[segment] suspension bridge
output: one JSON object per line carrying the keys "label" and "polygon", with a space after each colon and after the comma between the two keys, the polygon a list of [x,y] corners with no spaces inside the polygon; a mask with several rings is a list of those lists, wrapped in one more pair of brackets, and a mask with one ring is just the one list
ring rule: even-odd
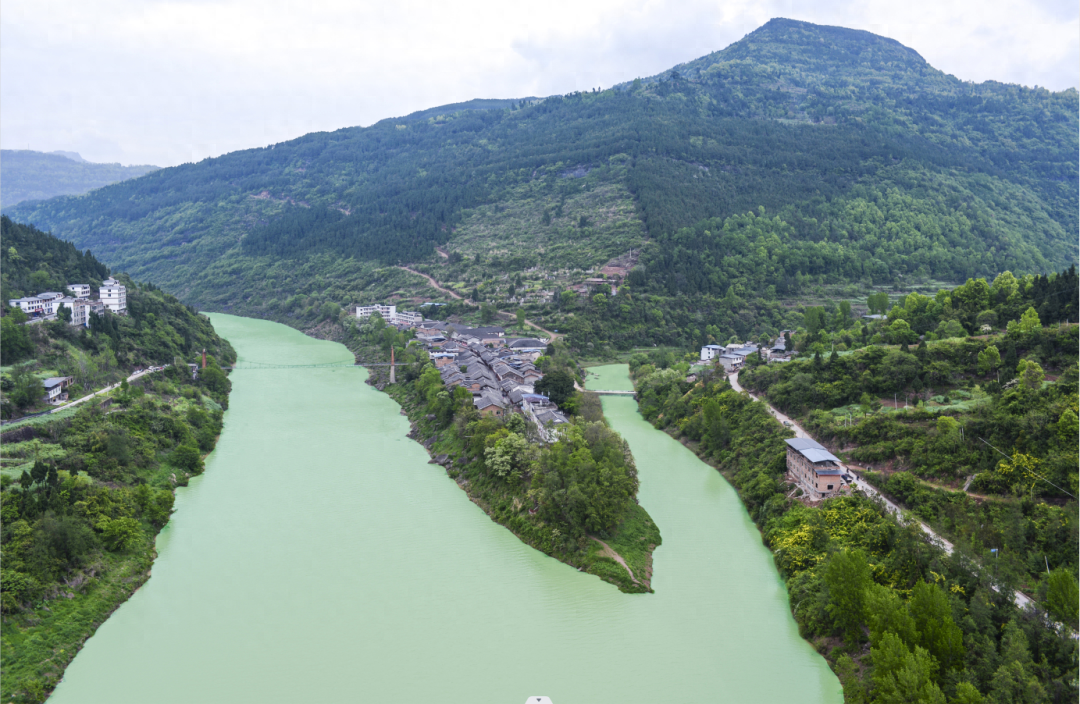
{"label": "suspension bridge", "polygon": [[282,364],[251,362],[246,362],[238,365],[220,367],[224,370],[257,370],[280,369],[323,368],[337,368],[370,367],[407,366],[411,363],[364,363],[360,364],[340,363],[308,364]]}

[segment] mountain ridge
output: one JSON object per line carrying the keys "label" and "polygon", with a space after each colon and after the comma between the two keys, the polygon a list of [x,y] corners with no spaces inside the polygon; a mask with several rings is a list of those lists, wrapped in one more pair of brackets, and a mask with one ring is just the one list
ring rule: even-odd
{"label": "mountain ridge", "polygon": [[[85,195],[4,209],[9,216],[51,229],[117,267],[171,289],[192,305],[287,320],[286,300],[315,293],[344,307],[359,296],[392,295],[395,289],[382,267],[407,262],[443,267],[438,280],[503,292],[499,281],[541,268],[544,275],[595,268],[624,250],[644,248],[633,289],[664,296],[721,295],[732,286],[764,300],[825,282],[894,285],[915,280],[960,281],[1009,269],[1025,274],[1065,269],[1077,255],[1077,95],[993,83],[969,84],[947,76],[896,41],[860,31],[777,19],[721,51],[682,65],[696,68],[605,90],[527,99],[467,101],[387,119],[365,128],[347,127],[166,169]],[[469,262],[441,262],[434,247],[463,254]],[[751,238],[723,239],[723,230],[755,232]],[[767,252],[761,265],[750,264],[756,250]]]}
{"label": "mountain ridge", "polygon": [[0,153],[0,168],[4,194],[0,198],[0,206],[7,208],[29,200],[44,200],[63,195],[82,195],[94,189],[126,179],[136,178],[159,168],[151,165],[134,165],[124,166],[118,163],[98,163],[86,161],[76,152],[55,151],[48,153],[31,150],[4,150]]}

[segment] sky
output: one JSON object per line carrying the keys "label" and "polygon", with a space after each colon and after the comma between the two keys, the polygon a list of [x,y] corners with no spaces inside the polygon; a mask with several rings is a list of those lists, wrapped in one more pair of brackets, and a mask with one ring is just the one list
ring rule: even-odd
{"label": "sky", "polygon": [[862,29],[896,39],[919,52],[931,65],[967,81],[995,80],[1058,90],[1080,87],[1080,5],[1074,0],[677,0],[546,0],[540,4],[488,0],[367,2],[363,0],[4,0],[0,9],[0,145],[5,149],[74,150],[90,161],[168,166],[288,140],[310,132],[361,125],[431,107],[470,99],[541,96],[602,87],[656,73],[732,44],[775,16]]}

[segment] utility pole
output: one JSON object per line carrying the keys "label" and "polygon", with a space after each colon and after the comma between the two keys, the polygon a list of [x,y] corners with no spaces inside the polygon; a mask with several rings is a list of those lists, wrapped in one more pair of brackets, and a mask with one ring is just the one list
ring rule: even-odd
{"label": "utility pole", "polygon": [[205,347],[202,351],[202,369],[204,369],[205,371],[206,365],[206,352]]}

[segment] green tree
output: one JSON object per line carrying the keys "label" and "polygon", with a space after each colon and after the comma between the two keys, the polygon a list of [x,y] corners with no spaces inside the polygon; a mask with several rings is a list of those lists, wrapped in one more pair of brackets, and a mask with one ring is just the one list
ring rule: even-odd
{"label": "green tree", "polygon": [[954,669],[961,664],[963,656],[963,633],[953,620],[951,607],[944,591],[935,584],[929,584],[920,580],[913,589],[909,608],[918,633],[918,644],[929,652],[936,660],[943,670]]}
{"label": "green tree", "polygon": [[1019,321],[1010,321],[1007,326],[1007,332],[1014,334],[1022,334],[1027,335],[1032,333],[1041,327],[1041,323],[1037,312],[1033,307],[1029,307],[1021,316]]}
{"label": "green tree", "polygon": [[33,346],[26,328],[23,324],[27,319],[25,314],[19,308],[12,308],[0,321],[0,363],[8,365],[24,359],[32,354]]}
{"label": "green tree", "polygon": [[485,325],[493,321],[495,317],[495,310],[493,306],[487,303],[481,304],[480,314],[481,320]]}
{"label": "green tree", "polygon": [[534,386],[535,391],[546,396],[555,404],[561,406],[572,396],[575,390],[575,381],[573,376],[567,371],[563,369],[556,369],[546,373]]}
{"label": "green tree", "polygon": [[198,474],[202,472],[204,468],[203,460],[198,448],[193,445],[185,444],[175,448],[171,454],[170,459],[171,464],[176,467],[192,474]]}
{"label": "green tree", "polygon": [[874,667],[872,677],[875,687],[875,704],[946,704],[945,696],[933,680],[937,669],[933,657],[923,648],[916,646],[912,652],[895,633],[888,632],[882,637],[880,645],[871,649],[871,656]]}
{"label": "green tree", "polygon": [[1035,361],[1031,359],[1023,359],[1018,363],[1017,370],[1017,375],[1023,387],[1033,390],[1040,388],[1045,378],[1045,374],[1043,368]]}
{"label": "green tree", "polygon": [[497,476],[509,482],[517,480],[530,470],[531,464],[535,457],[535,446],[524,437],[516,433],[510,432],[485,449],[485,466]]}
{"label": "green tree", "polygon": [[515,311],[517,327],[522,330],[525,328],[525,324],[526,314],[524,309],[519,308]]}
{"label": "green tree", "polygon": [[872,646],[876,647],[880,645],[885,634],[891,633],[897,636],[908,646],[915,646],[918,636],[916,626],[907,606],[893,589],[872,583],[867,590],[864,600],[864,605]]}
{"label": "green tree", "polygon": [[867,299],[867,306],[871,314],[885,314],[889,305],[889,297],[887,292],[878,292],[869,295]]}
{"label": "green tree", "polygon": [[107,517],[102,517],[97,525],[107,546],[113,550],[126,550],[133,547],[143,540],[144,534],[137,520],[130,517],[123,517],[114,519]]}
{"label": "green tree", "polygon": [[31,407],[40,401],[44,395],[44,388],[40,379],[32,373],[25,364],[17,367],[11,372],[12,389],[9,395],[10,401],[18,408],[23,409]]}
{"label": "green tree", "polygon": [[978,354],[977,361],[977,367],[980,374],[985,375],[993,373],[1001,364],[1001,358],[1000,353],[997,347],[993,345],[989,345]]}
{"label": "green tree", "polygon": [[984,700],[983,696],[975,686],[969,682],[961,682],[956,687],[955,693],[954,697],[949,700],[949,704],[983,704]]}
{"label": "green tree", "polygon": [[1080,591],[1076,577],[1066,569],[1057,569],[1050,573],[1047,579],[1046,610],[1058,621],[1076,630],[1078,626],[1078,610],[1080,610]]}
{"label": "green tree", "polygon": [[832,618],[836,628],[843,633],[845,641],[852,646],[858,643],[861,633],[860,628],[864,620],[864,604],[866,592],[870,582],[870,569],[865,555],[861,550],[844,550],[834,553],[828,560],[824,568],[823,582],[827,590],[828,598],[826,610]]}

